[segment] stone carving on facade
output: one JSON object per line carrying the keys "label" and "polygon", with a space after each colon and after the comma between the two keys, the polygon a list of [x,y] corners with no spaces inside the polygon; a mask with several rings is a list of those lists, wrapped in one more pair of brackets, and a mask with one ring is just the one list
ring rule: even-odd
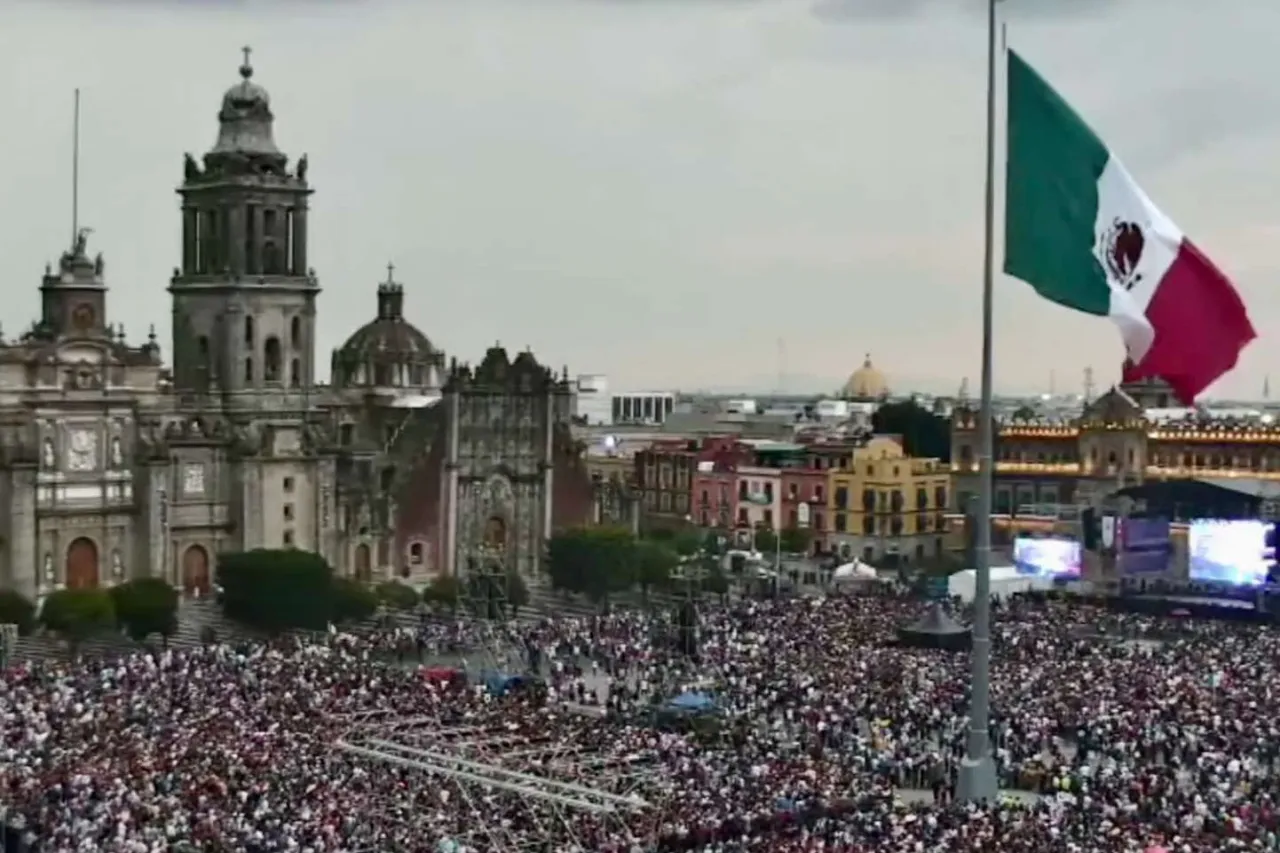
{"label": "stone carving on facade", "polygon": [[119,579],[123,577],[124,572],[122,560],[119,550],[113,550],[111,556],[111,571],[113,578]]}
{"label": "stone carving on facade", "polygon": [[97,466],[97,443],[95,434],[89,429],[75,429],[70,434],[67,455],[66,466],[69,471],[76,472],[86,472],[95,470]]}
{"label": "stone carving on facade", "polygon": [[183,470],[183,492],[188,495],[199,495],[203,494],[205,489],[204,466],[199,464],[187,464]]}
{"label": "stone carving on facade", "polygon": [[50,438],[44,438],[42,445],[42,462],[44,467],[50,469],[56,468],[56,452],[53,440]]}
{"label": "stone carving on facade", "polygon": [[114,467],[120,467],[123,463],[122,443],[120,437],[114,436],[111,440],[111,462]]}
{"label": "stone carving on facade", "polygon": [[55,577],[54,570],[53,558],[51,553],[45,552],[43,562],[42,577],[44,584],[49,584],[53,583]]}

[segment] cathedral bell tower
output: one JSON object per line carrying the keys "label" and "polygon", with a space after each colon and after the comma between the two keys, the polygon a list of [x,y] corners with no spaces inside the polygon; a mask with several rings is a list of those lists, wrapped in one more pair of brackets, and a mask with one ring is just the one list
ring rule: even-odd
{"label": "cathedral bell tower", "polygon": [[71,249],[62,253],[56,270],[47,266],[41,285],[41,319],[39,330],[48,337],[106,337],[106,302],[107,288],[104,281],[104,264],[101,254],[92,260],[87,256],[86,243],[90,229],[84,228],[78,231]]}
{"label": "cathedral bell tower", "polygon": [[177,191],[182,201],[182,263],[171,278],[174,380],[179,392],[217,394],[230,402],[276,396],[283,400],[314,385],[315,307],[320,287],[307,262],[307,221],[309,189],[305,154],[290,171],[287,157],[275,145],[269,94],[254,81],[249,48],[245,48],[239,81],[223,95],[217,141],[200,163],[186,154],[184,179]]}

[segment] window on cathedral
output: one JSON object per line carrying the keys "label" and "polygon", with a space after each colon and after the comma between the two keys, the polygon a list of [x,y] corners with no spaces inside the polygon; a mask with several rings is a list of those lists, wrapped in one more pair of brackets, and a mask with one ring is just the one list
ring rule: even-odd
{"label": "window on cathedral", "polygon": [[202,369],[207,370],[210,368],[210,345],[208,337],[203,335],[198,338],[198,345],[197,343],[199,362],[198,366]]}
{"label": "window on cathedral", "polygon": [[300,360],[295,358],[291,361],[290,376],[290,383],[291,387],[297,388],[301,386],[301,369]]}
{"label": "window on cathedral", "polygon": [[263,265],[262,272],[267,275],[279,275],[282,271],[278,248],[274,242],[268,240],[264,242],[263,249]]}
{"label": "window on cathedral", "polygon": [[340,427],[340,443],[344,446],[348,446],[353,442],[354,428],[352,424],[342,424]]}
{"label": "window on cathedral", "polygon": [[381,473],[380,480],[381,490],[384,492],[390,492],[394,481],[395,471],[394,467],[385,467]]}
{"label": "window on cathedral", "polygon": [[422,565],[424,557],[424,551],[422,543],[415,542],[410,545],[409,554],[410,563],[413,565]]}
{"label": "window on cathedral", "polygon": [[244,343],[248,346],[253,347],[255,336],[255,326],[253,317],[246,317],[244,324]]}
{"label": "window on cathedral", "polygon": [[293,208],[288,208],[285,213],[285,251],[287,271],[292,274],[297,274],[299,271],[294,264],[295,248],[294,244],[295,216],[295,212]]}
{"label": "window on cathedral", "polygon": [[298,349],[302,348],[301,319],[296,316],[291,319],[290,328],[290,338],[291,348]]}
{"label": "window on cathedral", "polygon": [[283,488],[286,493],[292,493],[295,488],[295,479],[291,476],[286,476],[283,480]]}
{"label": "window on cathedral", "polygon": [[266,339],[264,346],[264,369],[263,376],[265,382],[278,382],[281,378],[282,361],[281,354],[281,346],[278,338],[271,336]]}
{"label": "window on cathedral", "polygon": [[287,548],[292,548],[294,545],[294,533],[290,529],[283,532],[283,546]]}
{"label": "window on cathedral", "polygon": [[254,380],[253,358],[246,358],[244,362],[244,383],[252,383]]}
{"label": "window on cathedral", "polygon": [[292,504],[285,504],[283,507],[283,514],[284,520],[289,521],[294,520],[294,508]]}
{"label": "window on cathedral", "polygon": [[256,205],[248,205],[245,211],[244,234],[244,260],[246,273],[255,274],[260,272],[260,260],[258,256],[258,210]]}

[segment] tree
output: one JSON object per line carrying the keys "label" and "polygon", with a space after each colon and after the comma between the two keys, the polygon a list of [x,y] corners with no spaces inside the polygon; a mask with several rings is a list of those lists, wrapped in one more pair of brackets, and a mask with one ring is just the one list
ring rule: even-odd
{"label": "tree", "polygon": [[675,554],[681,557],[691,557],[704,548],[704,537],[695,528],[683,528],[671,539],[670,545]]}
{"label": "tree", "polygon": [[378,611],[379,599],[375,591],[364,584],[351,578],[337,577],[332,579],[331,600],[331,621],[335,624],[350,622],[362,622],[371,618]]}
{"label": "tree", "polygon": [[548,549],[548,571],[553,588],[584,594],[596,603],[606,602],[610,594],[629,588],[635,581],[635,563],[636,539],[627,528],[611,527],[579,527],[560,532],[551,538]]}
{"label": "tree", "polygon": [[34,603],[14,590],[0,590],[0,624],[12,624],[16,626],[20,635],[25,636],[31,633],[36,624],[36,607]]}
{"label": "tree", "polygon": [[724,596],[728,594],[730,586],[729,580],[718,565],[712,565],[702,581],[702,587],[705,591],[715,595]]}
{"label": "tree", "polygon": [[671,575],[679,560],[677,553],[666,544],[652,541],[640,541],[635,543],[632,558],[635,582],[640,586],[642,595],[646,604],[651,589],[667,586],[671,579]]}
{"label": "tree", "polygon": [[73,650],[84,640],[93,634],[111,629],[115,624],[115,615],[112,597],[101,589],[64,589],[53,592],[46,597],[40,610],[40,620],[47,629],[62,636],[71,643]]}
{"label": "tree", "polygon": [[808,554],[813,540],[813,532],[810,528],[800,527],[793,527],[782,530],[780,535],[782,552],[800,554]]}
{"label": "tree", "polygon": [[422,599],[412,586],[393,580],[379,583],[375,589],[376,598],[383,604],[393,609],[402,610],[412,610]]}
{"label": "tree", "polygon": [[922,458],[936,458],[942,461],[949,461],[951,446],[950,424],[948,420],[927,410],[913,400],[884,403],[872,415],[872,424],[876,433],[901,436],[904,451],[910,456]]}
{"label": "tree", "polygon": [[445,606],[452,610],[456,610],[461,594],[460,584],[455,576],[450,574],[441,574],[436,577],[422,593],[422,599],[424,603],[435,605]]}
{"label": "tree", "polygon": [[219,555],[217,578],[222,590],[222,607],[225,615],[244,624],[271,632],[277,632],[296,628],[319,630],[326,628],[332,614],[333,575],[331,567],[316,553],[291,549],[264,549]]}
{"label": "tree", "polygon": [[755,550],[765,554],[770,554],[777,550],[779,543],[778,535],[771,529],[762,527],[757,529],[754,536],[754,546]]}
{"label": "tree", "polygon": [[173,635],[177,629],[178,591],[163,579],[147,577],[131,580],[111,588],[110,594],[117,622],[133,640],[140,642],[151,634],[157,633],[166,638]]}

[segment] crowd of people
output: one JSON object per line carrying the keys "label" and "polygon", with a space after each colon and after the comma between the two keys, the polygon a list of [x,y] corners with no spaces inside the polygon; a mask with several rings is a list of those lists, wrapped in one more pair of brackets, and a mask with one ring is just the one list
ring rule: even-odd
{"label": "crowd of people", "polygon": [[[116,659],[21,663],[0,679],[0,804],[37,851],[148,853],[173,850],[427,853],[500,850],[731,853],[924,853],[928,851],[1118,853],[1274,850],[1279,844],[1280,634],[1266,627],[1114,614],[1078,601],[1018,597],[996,608],[993,635],[991,740],[1001,785],[1018,794],[975,805],[952,797],[967,721],[968,654],[896,645],[896,629],[919,614],[922,603],[903,595],[835,597],[708,604],[700,615],[696,656],[688,656],[668,615],[630,612],[501,627],[438,620],[364,635],[142,652]],[[339,748],[375,737],[466,759],[471,781],[445,771],[463,766],[440,757],[432,770],[392,763]],[[532,688],[495,691],[479,670],[531,660],[540,676]],[[717,707],[695,718],[667,719],[653,709],[686,690],[706,693]],[[514,780],[533,776],[576,788],[593,808],[515,790]],[[425,679],[427,667],[451,660],[465,678]]]}

